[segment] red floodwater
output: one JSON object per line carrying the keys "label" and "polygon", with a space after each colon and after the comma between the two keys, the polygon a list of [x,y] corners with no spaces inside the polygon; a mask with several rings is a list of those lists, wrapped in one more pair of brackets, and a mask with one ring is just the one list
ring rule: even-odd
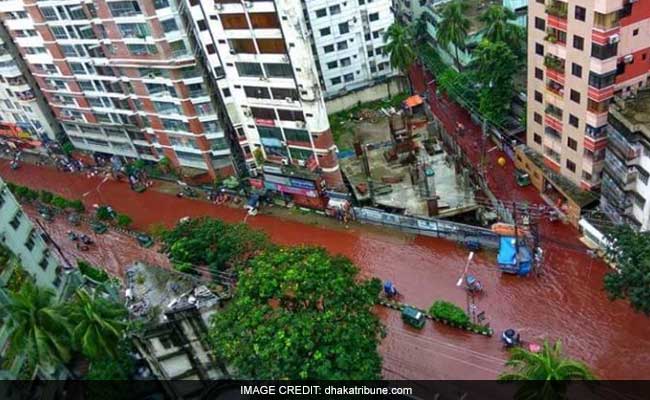
{"label": "red floodwater", "polygon": [[[583,250],[574,251],[561,244],[545,244],[547,264],[545,276],[535,278],[504,277],[495,267],[495,254],[486,252],[478,253],[470,269],[485,285],[487,292],[477,303],[497,332],[509,327],[521,330],[523,339],[539,342],[543,338],[562,339],[569,354],[590,364],[599,376],[612,379],[650,379],[650,326],[648,319],[636,314],[623,302],[610,303],[602,290],[602,278],[607,269],[604,264],[587,256]],[[445,299],[465,305],[465,292],[455,286],[468,253],[451,242],[422,237],[410,241],[367,232],[363,227],[353,226],[347,231],[334,230],[261,215],[247,218],[250,225],[264,230],[277,242],[283,244],[312,244],[324,246],[332,252],[346,255],[358,264],[364,274],[394,281],[407,303],[426,308],[436,299]],[[458,379],[493,378],[501,371],[505,355],[497,338],[487,338],[428,323],[422,331],[415,331],[403,325],[397,312],[379,308],[389,333],[380,347],[384,358],[384,376],[390,378],[450,378]],[[62,173],[51,169],[25,164],[18,170],[10,170],[4,161],[0,165],[0,174],[9,181],[55,192],[70,198],[76,198],[92,190],[84,199],[87,205],[106,203],[134,218],[136,226],[141,229],[159,221],[171,226],[181,217],[207,215],[233,222],[244,220],[245,211],[187,199],[180,199],[151,190],[139,194],[130,190],[126,184],[108,181],[95,191],[100,179]],[[106,237],[102,250],[94,250],[97,264],[109,265],[114,272],[121,273],[121,266],[139,258],[166,265],[156,253],[138,248],[132,239]],[[571,230],[561,225],[555,225],[553,234],[569,243],[577,242]],[[52,228],[60,238],[68,227],[51,224]]]}

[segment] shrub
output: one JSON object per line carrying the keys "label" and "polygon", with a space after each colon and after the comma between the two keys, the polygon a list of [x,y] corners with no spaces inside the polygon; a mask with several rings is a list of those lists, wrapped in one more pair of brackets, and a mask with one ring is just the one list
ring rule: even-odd
{"label": "shrub", "polygon": [[430,315],[436,318],[441,319],[462,327],[467,327],[470,323],[470,319],[464,310],[453,303],[441,300],[439,300],[434,302],[429,311]]}
{"label": "shrub", "polygon": [[188,263],[174,263],[174,269],[182,273],[191,274],[192,274],[196,275],[197,273],[192,264]]}
{"label": "shrub", "polygon": [[132,218],[125,214],[118,214],[116,219],[117,223],[117,225],[121,227],[126,228],[132,224]]}
{"label": "shrub", "polygon": [[21,186],[16,186],[14,190],[13,191],[16,197],[20,200],[27,200],[28,196],[28,193],[29,189],[25,187]]}
{"label": "shrub", "polygon": [[58,196],[53,196],[52,200],[51,201],[51,205],[60,209],[64,209],[68,207],[68,200],[62,197]]}
{"label": "shrub", "polygon": [[17,187],[18,186],[11,182],[7,182],[6,184],[8,189],[13,193],[15,194],[15,192]]}
{"label": "shrub", "polygon": [[148,228],[148,232],[153,238],[161,240],[164,236],[165,232],[167,232],[167,230],[164,224],[160,223],[153,223],[155,224],[151,224]]}
{"label": "shrub", "polygon": [[106,206],[102,206],[97,209],[96,215],[97,219],[101,220],[102,221],[108,221],[113,219],[113,215],[108,209]]}
{"label": "shrub", "polygon": [[67,142],[66,143],[62,145],[62,150],[66,155],[70,155],[74,150],[74,145],[71,144],[73,143]]}
{"label": "shrub", "polygon": [[80,213],[82,213],[85,211],[85,207],[82,201],[77,199],[78,200],[72,200],[68,202],[68,207],[69,207],[76,211]]}
{"label": "shrub", "polygon": [[50,192],[42,190],[39,194],[39,197],[42,202],[46,204],[50,204],[52,202],[54,195]]}
{"label": "shrub", "polygon": [[103,270],[94,267],[85,261],[81,260],[78,260],[77,263],[79,269],[82,274],[95,281],[100,283],[109,280],[109,275]]}

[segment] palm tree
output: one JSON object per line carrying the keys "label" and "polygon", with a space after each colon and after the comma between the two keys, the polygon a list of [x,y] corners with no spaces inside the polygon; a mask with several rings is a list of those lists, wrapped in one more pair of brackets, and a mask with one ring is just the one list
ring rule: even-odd
{"label": "palm tree", "polygon": [[28,363],[40,369],[47,374],[53,373],[56,367],[69,361],[71,357],[70,348],[70,337],[71,329],[62,309],[55,301],[55,294],[52,290],[39,287],[30,281],[25,281],[18,292],[9,294],[9,301],[6,307],[7,325],[10,333],[9,340],[10,345],[9,354],[17,355],[24,354]]}
{"label": "palm tree", "polygon": [[436,35],[439,45],[447,47],[451,44],[455,49],[455,61],[458,71],[462,70],[458,53],[460,48],[464,48],[467,35],[471,25],[470,20],[465,16],[468,6],[463,0],[454,0],[444,5],[441,14],[441,20],[438,25]]}
{"label": "palm tree", "polygon": [[560,399],[565,397],[569,380],[595,380],[596,378],[584,363],[569,359],[564,357],[560,340],[551,346],[546,340],[539,352],[533,352],[520,348],[516,348],[511,351],[510,358],[505,364],[512,369],[512,371],[501,374],[498,380],[507,381],[526,381],[517,392],[517,398],[536,399]]}
{"label": "palm tree", "polygon": [[500,5],[492,5],[481,15],[480,19],[485,25],[483,38],[495,43],[500,41],[508,44],[514,53],[519,54],[521,49],[521,44],[524,38],[522,30],[520,27],[512,23],[516,18],[516,14],[511,10]]}
{"label": "palm tree", "polygon": [[389,27],[384,35],[384,40],[385,44],[384,51],[389,54],[389,60],[392,67],[398,70],[407,77],[409,84],[409,88],[411,88],[411,84],[408,71],[416,58],[416,54],[413,48],[413,39],[412,30],[396,22]]}
{"label": "palm tree", "polygon": [[428,30],[427,14],[423,13],[416,21],[412,23],[409,27],[412,31],[412,36],[415,43],[417,49],[421,43],[419,42],[427,42]]}
{"label": "palm tree", "polygon": [[90,295],[86,289],[79,289],[75,295],[75,300],[69,307],[70,319],[75,325],[73,332],[74,343],[85,356],[92,360],[97,360],[108,357],[116,357],[118,345],[123,336],[127,312],[120,304],[112,302],[99,296],[97,291]]}

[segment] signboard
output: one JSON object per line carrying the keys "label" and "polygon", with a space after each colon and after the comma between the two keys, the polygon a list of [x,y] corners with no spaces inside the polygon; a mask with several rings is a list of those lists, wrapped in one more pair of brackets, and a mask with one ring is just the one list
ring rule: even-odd
{"label": "signboard", "polygon": [[314,198],[318,197],[318,193],[316,191],[297,188],[292,187],[274,183],[270,182],[265,182],[264,185],[267,189],[273,190],[285,193],[296,194],[308,197]]}
{"label": "signboard", "polygon": [[290,186],[298,188],[307,189],[312,189],[310,190],[316,189],[315,184],[311,181],[304,180],[292,178],[289,179],[290,183],[289,182]]}
{"label": "signboard", "polygon": [[264,184],[262,180],[261,179],[251,178],[250,177],[249,181],[252,187],[259,189],[262,189],[264,186]]}
{"label": "signboard", "polygon": [[282,174],[282,170],[280,166],[263,165],[263,172],[267,173],[276,174]]}
{"label": "signboard", "polygon": [[283,185],[291,186],[289,178],[285,177],[278,176],[272,175],[265,175],[264,180],[268,182],[275,183]]}
{"label": "signboard", "polygon": [[256,118],[254,122],[258,125],[267,126],[275,126],[275,121],[271,119],[260,119]]}

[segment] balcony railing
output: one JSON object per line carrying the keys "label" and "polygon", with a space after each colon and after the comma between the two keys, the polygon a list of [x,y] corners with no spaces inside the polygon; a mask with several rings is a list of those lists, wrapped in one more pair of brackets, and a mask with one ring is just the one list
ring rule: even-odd
{"label": "balcony railing", "polygon": [[566,4],[565,3],[557,2],[553,2],[549,4],[548,4],[545,9],[547,14],[557,17],[561,19],[566,19],[568,14],[568,8]]}
{"label": "balcony railing", "polygon": [[565,69],[565,61],[558,57],[548,54],[544,57],[544,64],[546,67],[559,72],[564,73]]}
{"label": "balcony railing", "polygon": [[641,151],[638,147],[628,142],[624,136],[614,129],[611,129],[609,133],[608,138],[610,145],[623,157],[627,160],[630,161],[640,156]]}

